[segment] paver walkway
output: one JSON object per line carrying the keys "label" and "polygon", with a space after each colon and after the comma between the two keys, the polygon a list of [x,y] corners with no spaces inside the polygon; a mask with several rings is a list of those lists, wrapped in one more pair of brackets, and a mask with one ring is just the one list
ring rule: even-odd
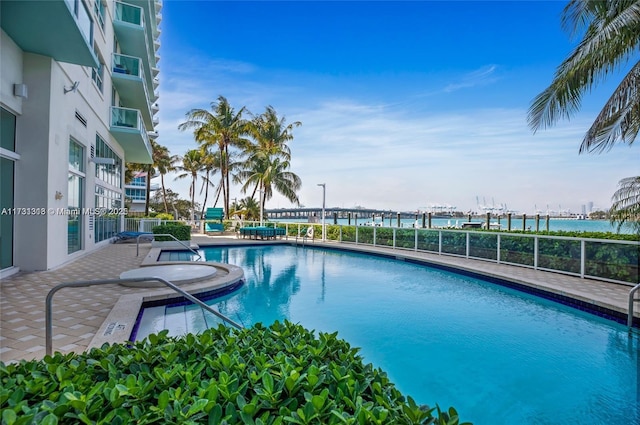
{"label": "paver walkway", "polygon": [[[4,362],[22,359],[43,358],[45,351],[45,299],[49,290],[60,283],[73,281],[118,278],[121,272],[138,267],[149,251],[151,244],[140,244],[140,255],[136,258],[136,244],[110,244],[62,266],[52,270],[40,272],[21,272],[0,281],[0,359]],[[56,293],[53,299],[53,342],[56,352],[84,351],[121,295],[140,290],[116,285],[98,286],[79,288],[65,288]]]}
{"label": "paver walkway", "polygon": [[[138,267],[150,250],[150,243],[140,244],[140,255],[136,258],[136,244],[113,244],[107,245],[57,269],[43,272],[21,272],[0,281],[0,360],[4,362],[44,357],[45,348],[45,298],[50,289],[62,282],[116,278],[124,271]],[[398,256],[422,258],[434,262],[503,278],[564,294],[599,305],[607,306],[623,312],[627,311],[629,286],[614,284],[525,268],[457,257],[443,256],[359,245],[357,249],[390,253]],[[82,351],[86,349],[121,295],[134,293],[143,289],[113,285],[103,285],[84,288],[64,288],[56,294],[53,301],[53,329],[54,349],[61,352]],[[201,245],[231,242],[243,244],[242,240],[194,235],[192,241]],[[320,247],[323,243],[313,242]],[[327,246],[336,246],[334,242]]]}

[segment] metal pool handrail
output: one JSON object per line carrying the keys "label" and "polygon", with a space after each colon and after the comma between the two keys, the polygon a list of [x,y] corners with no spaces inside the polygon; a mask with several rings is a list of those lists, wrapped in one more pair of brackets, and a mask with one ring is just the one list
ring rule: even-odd
{"label": "metal pool handrail", "polygon": [[640,291],[640,283],[633,288],[631,289],[629,293],[628,310],[628,318],[627,323],[630,331],[632,329],[633,321],[634,300],[635,301],[640,301],[640,299],[634,299],[634,295],[639,289]]}
{"label": "metal pool handrail", "polygon": [[51,289],[47,295],[46,300],[45,323],[46,355],[52,355],[52,301],[53,297],[58,290],[67,287],[83,287],[96,285],[109,284],[128,282],[134,282],[157,281],[162,283],[192,302],[223,320],[224,321],[239,329],[244,327],[222,314],[192,295],[181,289],[169,281],[159,277],[152,276],[150,277],[145,277],[121,279],[108,279],[89,281],[81,281],[62,283]]}
{"label": "metal pool handrail", "polygon": [[[186,245],[183,241],[178,240],[174,235],[170,234],[152,234],[151,236],[153,240],[157,236],[167,236],[172,238],[177,242],[193,253],[198,256],[199,260],[200,259],[202,258],[200,254],[193,250],[190,246]],[[136,256],[139,256],[139,242],[141,237],[148,237],[151,235],[147,234],[142,234],[137,236],[136,241]]]}

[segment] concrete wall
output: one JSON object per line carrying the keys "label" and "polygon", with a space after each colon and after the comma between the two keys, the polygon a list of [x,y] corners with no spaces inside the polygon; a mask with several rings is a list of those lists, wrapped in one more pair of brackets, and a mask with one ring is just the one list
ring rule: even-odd
{"label": "concrete wall", "polygon": [[[16,122],[16,151],[22,157],[15,165],[15,208],[49,208],[47,200],[50,186],[48,179],[49,163],[48,159],[50,126],[49,114],[52,58],[33,54],[23,54],[24,71],[23,80],[29,87],[29,99],[23,102],[22,115],[18,116]],[[47,270],[47,260],[48,238],[47,225],[48,215],[15,215],[15,242],[15,264],[24,270]]]}

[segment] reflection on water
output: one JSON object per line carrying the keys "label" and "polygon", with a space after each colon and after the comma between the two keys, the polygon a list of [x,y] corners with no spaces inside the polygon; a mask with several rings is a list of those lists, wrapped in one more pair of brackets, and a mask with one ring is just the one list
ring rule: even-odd
{"label": "reflection on water", "polygon": [[262,322],[268,325],[276,320],[283,320],[290,317],[289,308],[292,298],[300,289],[300,280],[297,274],[297,264],[270,251],[256,247],[219,250],[205,250],[205,260],[234,264],[242,267],[245,274],[245,284],[239,291],[220,299],[213,300],[210,304],[216,304],[222,314],[239,320],[246,325]]}

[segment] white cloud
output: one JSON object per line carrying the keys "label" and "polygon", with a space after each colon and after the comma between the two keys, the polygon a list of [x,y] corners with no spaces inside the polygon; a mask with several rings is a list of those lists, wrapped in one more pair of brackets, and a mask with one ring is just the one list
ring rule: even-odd
{"label": "white cloud", "polygon": [[[196,68],[183,67],[171,71],[161,86],[161,106],[160,143],[168,146],[173,154],[181,154],[196,146],[190,133],[177,130],[187,111],[193,108],[206,108],[222,94],[237,108],[246,105],[253,113],[259,113],[270,104],[290,122],[301,121],[304,125],[294,130],[292,170],[302,178],[303,186],[298,196],[304,205],[320,205],[322,194],[316,183],[327,183],[327,206],[358,206],[404,210],[424,209],[429,204],[452,204],[463,210],[476,209],[476,197],[490,199],[514,209],[530,213],[537,207],[548,204],[578,211],[581,204],[591,201],[608,208],[610,197],[621,178],[639,173],[638,167],[624,147],[602,155],[578,155],[578,147],[590,120],[584,114],[551,129],[532,134],[526,123],[526,103],[519,109],[493,108],[456,108],[452,111],[435,107],[416,108],[409,103],[389,98],[376,103],[349,92],[349,86],[341,80],[344,90],[338,94],[305,83],[305,76],[274,82],[273,74],[258,71],[249,64],[221,61],[209,61]],[[447,86],[445,96],[460,89],[495,83],[496,66],[491,65],[472,72]],[[168,178],[168,186],[187,197],[188,181],[175,182]],[[267,203],[267,208],[288,207],[290,202],[277,195]],[[243,197],[236,188],[231,197]],[[433,105],[439,100],[434,94]]]}

